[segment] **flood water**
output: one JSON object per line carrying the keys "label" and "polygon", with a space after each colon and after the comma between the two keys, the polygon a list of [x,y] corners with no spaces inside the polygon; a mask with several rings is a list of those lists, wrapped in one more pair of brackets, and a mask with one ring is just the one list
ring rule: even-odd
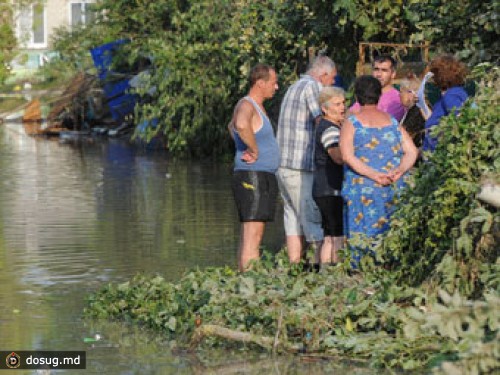
{"label": "flood water", "polygon": [[[306,365],[293,359],[275,361],[267,357],[254,359],[250,364],[246,357],[230,359],[224,352],[208,361],[218,366],[210,367],[199,358],[171,353],[168,344],[160,336],[129,325],[107,322],[86,322],[81,318],[86,296],[109,282],[124,282],[139,272],[157,273],[169,280],[176,280],[189,268],[228,265],[235,268],[239,228],[230,188],[231,165],[211,162],[171,161],[163,152],[151,152],[117,140],[89,140],[82,142],[66,142],[28,137],[19,129],[0,124],[0,351],[41,350],[85,350],[87,357],[87,370],[58,370],[57,373],[114,374],[213,374],[258,373],[294,374]],[[279,249],[283,241],[281,212],[277,211],[276,223],[269,225],[263,243],[270,251]],[[307,373],[324,373],[325,365],[308,366]],[[97,334],[101,336],[100,341],[88,342]],[[34,375],[36,371],[17,371]]]}

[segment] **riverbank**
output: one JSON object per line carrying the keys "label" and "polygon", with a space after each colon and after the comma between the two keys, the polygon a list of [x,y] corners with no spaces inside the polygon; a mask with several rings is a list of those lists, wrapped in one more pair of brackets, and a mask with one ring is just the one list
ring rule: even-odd
{"label": "riverbank", "polygon": [[33,75],[28,78],[20,78],[8,84],[0,85],[0,119],[5,118],[17,112],[21,113],[25,106],[29,104],[32,100],[37,99],[44,105],[48,107],[58,98],[61,96],[68,82],[76,72],[72,67],[67,64],[61,63],[57,63],[47,65],[36,71]]}
{"label": "riverbank", "polygon": [[62,94],[63,90],[59,88],[55,89],[25,90],[4,92],[0,93],[0,122],[5,121],[22,119],[26,107],[35,99],[39,100],[46,108]]}
{"label": "riverbank", "polygon": [[[348,263],[318,273],[302,272],[299,266],[289,265],[283,252],[274,257],[268,254],[248,272],[241,274],[227,268],[212,268],[187,272],[178,282],[167,282],[161,277],[139,275],[122,284],[110,284],[89,297],[86,317],[119,320],[148,327],[166,337],[178,351],[190,350],[207,355],[213,348],[279,354],[292,354],[313,360],[321,359],[339,362],[357,361],[358,365],[374,368],[389,368],[395,370],[419,371],[432,369],[451,374],[484,373],[499,368],[499,358],[495,352],[499,344],[496,312],[500,309],[500,298],[493,293],[487,294],[485,301],[472,301],[458,295],[450,295],[444,291],[408,287],[396,282],[396,276],[389,271],[368,266],[366,271],[350,275]],[[464,321],[468,323],[469,329],[461,328]]]}

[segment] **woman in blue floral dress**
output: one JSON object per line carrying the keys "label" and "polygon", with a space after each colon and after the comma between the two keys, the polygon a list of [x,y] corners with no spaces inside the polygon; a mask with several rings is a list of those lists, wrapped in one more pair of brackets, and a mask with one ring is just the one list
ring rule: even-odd
{"label": "woman in blue floral dress", "polygon": [[[398,192],[404,185],[403,177],[410,168],[414,165],[418,152],[411,138],[392,116],[377,109],[378,100],[382,92],[381,84],[377,79],[371,76],[361,76],[356,80],[354,89],[356,98],[361,106],[361,111],[346,120],[341,130],[340,149],[346,167],[342,192],[347,207],[346,233],[348,241],[359,234],[372,238],[386,231],[389,227],[389,220],[393,209],[394,199]],[[350,244],[353,267],[357,267],[362,256],[369,252],[369,249],[356,247]]]}

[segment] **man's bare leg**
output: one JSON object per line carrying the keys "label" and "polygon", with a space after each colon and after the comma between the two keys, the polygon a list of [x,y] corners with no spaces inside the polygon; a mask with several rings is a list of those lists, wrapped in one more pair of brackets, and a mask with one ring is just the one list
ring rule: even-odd
{"label": "man's bare leg", "polygon": [[238,266],[240,271],[243,272],[247,270],[250,261],[259,259],[260,255],[259,247],[263,237],[265,226],[265,222],[243,222],[241,226],[240,242],[240,246],[238,252]]}
{"label": "man's bare leg", "polygon": [[304,245],[304,235],[287,235],[286,238],[288,256],[291,263],[299,263],[301,259]]}

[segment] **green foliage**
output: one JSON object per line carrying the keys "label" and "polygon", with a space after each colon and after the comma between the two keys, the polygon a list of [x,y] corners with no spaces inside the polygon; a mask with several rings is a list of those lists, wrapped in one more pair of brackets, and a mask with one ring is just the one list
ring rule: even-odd
{"label": "green foliage", "polygon": [[75,67],[69,65],[62,59],[57,57],[53,57],[50,64],[45,64],[38,69],[37,76],[39,83],[37,81],[37,89],[42,89],[59,88],[67,84],[75,73]]}
{"label": "green foliage", "polygon": [[498,293],[489,292],[485,294],[484,301],[468,301],[457,293],[450,295],[441,290],[439,294],[441,302],[430,305],[426,312],[413,308],[408,311],[405,320],[404,332],[407,338],[412,340],[418,337],[434,334],[447,340],[450,352],[447,356],[439,357],[440,367],[435,373],[452,374],[471,374],[492,373],[499,368],[500,333],[499,335],[500,321],[498,312],[500,308],[500,297]]}
{"label": "green foliage", "polygon": [[391,222],[391,228],[380,243],[376,251],[388,260],[393,262],[400,281],[413,285],[418,285],[425,281],[440,285],[451,293],[457,290],[470,297],[482,292],[484,287],[478,275],[480,267],[485,264],[494,264],[498,256],[500,217],[497,209],[477,199],[481,177],[485,175],[499,175],[500,161],[500,121],[498,109],[500,80],[498,67],[492,67],[479,86],[477,95],[461,110],[459,116],[451,115],[442,120],[438,128],[440,139],[436,151],[414,171],[412,186],[403,194]]}
{"label": "green foliage", "polygon": [[99,45],[107,43],[120,38],[116,33],[100,24],[81,26],[70,29],[63,27],[56,29],[53,34],[51,42],[53,46],[54,50],[58,51],[60,58],[56,59],[54,65],[60,64],[61,60],[63,64],[67,65],[71,68],[77,70],[86,70],[93,69],[93,64],[89,50]]}
{"label": "green foliage", "polygon": [[[281,77],[287,83],[296,78],[297,71],[292,69],[298,65],[302,68],[308,58],[304,53],[308,42],[306,36],[311,37],[313,29],[308,26],[308,10],[300,3],[279,2],[223,1],[215,3],[211,1],[198,1],[172,16],[170,30],[150,39],[147,45],[148,52],[155,57],[156,72],[151,79],[151,84],[159,88],[159,94],[151,104],[142,106],[138,122],[158,117],[161,121],[161,129],[168,139],[168,148],[174,153],[200,156],[226,154],[231,146],[226,127],[232,113],[233,106],[248,88],[246,84],[246,77],[251,66],[260,61],[266,62],[276,67]],[[276,118],[280,95],[269,106],[272,118]],[[291,26],[303,25],[299,34]],[[150,138],[160,129],[155,129],[146,135]]]}
{"label": "green foliage", "polygon": [[[159,126],[135,135],[149,139],[162,132],[167,139],[167,146],[173,154],[201,156],[226,154],[233,148],[226,130],[235,102],[246,93],[246,74],[255,62],[266,62],[277,68],[281,89],[267,107],[272,121],[277,119],[280,101],[287,87],[305,70],[310,54],[322,51],[341,63],[341,73],[347,82],[353,75],[360,41],[401,42],[428,40],[434,47],[444,46],[454,52],[459,51],[471,61],[495,61],[498,57],[498,43],[495,13],[492,1],[480,2],[465,0],[457,7],[455,3],[430,1],[388,1],[349,0],[329,1],[307,0],[294,1],[282,0],[254,1],[163,0],[127,1],[102,0],[95,6],[97,18],[93,26],[75,30],[60,30],[54,41],[55,47],[69,64],[85,69],[90,66],[88,48],[119,38],[128,38],[132,42],[120,58],[132,64],[141,56],[153,56],[156,69],[146,84],[156,87],[157,93],[153,98],[147,97],[138,109],[136,124],[159,118]],[[148,91],[146,87],[138,92],[142,94]]]}
{"label": "green foliage", "polygon": [[384,40],[390,40],[397,43],[406,43],[411,30],[411,26],[406,17],[405,3],[401,0],[383,0],[376,2],[368,0],[358,0],[356,1],[342,0],[334,2],[333,13],[338,15],[338,21],[340,26],[347,27],[351,27],[355,29],[359,41],[375,40],[379,41]]}
{"label": "green foliage", "polygon": [[[395,303],[411,298],[412,291],[402,291],[386,280],[372,283],[357,277],[347,277],[342,268],[321,274],[299,273],[292,277],[290,266],[285,258],[286,254],[282,253],[275,259],[265,254],[262,262],[256,264],[253,270],[244,274],[238,274],[228,268],[223,268],[189,271],[177,283],[168,283],[159,276],[152,278],[137,276],[132,281],[118,285],[109,285],[101,291],[91,296],[86,311],[87,316],[122,319],[145,324],[176,338],[179,343],[185,343],[194,330],[196,317],[200,317],[203,323],[215,324],[242,331],[249,331],[257,335],[272,335],[276,333],[278,320],[282,320],[280,333],[290,342],[300,346],[305,345],[310,351],[351,352],[355,348],[360,351],[355,342],[348,339],[353,331],[364,334],[375,328],[380,332],[360,341],[372,341],[380,337],[387,337],[387,331],[394,332],[398,319],[395,313]],[[363,348],[363,356],[369,357],[371,349]]]}
{"label": "green foliage", "polygon": [[[117,285],[111,284],[89,297],[85,313],[87,317],[114,319],[144,325],[164,334],[182,347],[187,346],[198,319],[203,324],[214,324],[242,332],[249,332],[256,336],[279,338],[278,353],[292,347],[308,353],[321,353],[339,358],[354,358],[368,361],[372,367],[412,370],[441,365],[445,368],[466,364],[472,368],[479,366],[489,369],[498,368],[498,315],[499,291],[486,293],[484,300],[472,302],[458,295],[451,297],[442,290],[438,296],[418,289],[398,286],[390,272],[380,269],[364,275],[348,276],[344,265],[318,273],[300,272],[287,261],[285,252],[281,252],[274,258],[265,253],[261,262],[254,264],[254,269],[241,275],[228,268],[212,268],[187,272],[180,280],[170,283],[159,276],[151,277],[140,275],[128,282]],[[208,337],[201,347],[208,349],[214,346],[243,347],[237,343],[229,343],[214,337]],[[250,345],[246,349],[257,349]]]}
{"label": "green foliage", "polygon": [[113,30],[113,34],[132,39],[145,39],[152,37],[166,30],[170,29],[173,17],[179,12],[183,12],[188,6],[190,0],[164,0],[152,1],[148,0],[142,1],[119,0],[99,1],[93,8],[97,16],[97,23],[105,25],[108,29]]}
{"label": "green foliage", "polygon": [[14,16],[20,9],[35,5],[36,7],[40,2],[36,0],[0,0],[0,84],[3,84],[10,73],[8,65],[14,58],[18,52],[18,42],[15,32],[15,24],[16,20]]}
{"label": "green foliage", "polygon": [[417,30],[412,36],[412,41],[419,42],[425,40],[431,41],[439,51],[452,52],[457,52],[462,59],[472,65],[482,62],[498,62],[500,57],[499,26],[498,19],[499,5],[498,1],[490,0],[484,1],[462,0],[456,2],[428,0],[411,0],[407,9],[408,18]]}
{"label": "green foliage", "polygon": [[[217,19],[216,14],[227,14],[229,8],[234,7],[228,2],[201,2],[195,4],[186,12],[173,17],[172,23],[173,31],[159,35],[148,42],[148,49],[154,57],[155,71],[151,78],[151,83],[158,88],[159,94],[154,103],[142,106],[139,120],[157,118],[162,122],[162,131],[166,135],[169,151],[180,154],[184,153],[201,155],[222,154],[221,149],[227,151],[227,142],[220,142],[224,138],[228,103],[232,102],[232,83],[228,81],[231,76],[225,72],[233,68],[237,55],[231,48],[230,20],[226,18]],[[149,138],[153,137],[154,133],[148,134]]]}
{"label": "green foliage", "polygon": [[17,46],[17,43],[12,26],[12,6],[9,0],[0,0],[0,85],[4,82],[9,73],[7,66],[14,56],[15,47]]}

